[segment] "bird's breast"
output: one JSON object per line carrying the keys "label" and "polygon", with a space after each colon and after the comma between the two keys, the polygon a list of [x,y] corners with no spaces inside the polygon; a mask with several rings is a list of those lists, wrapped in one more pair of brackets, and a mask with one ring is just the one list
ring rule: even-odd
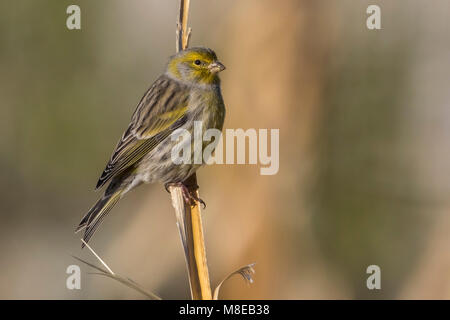
{"label": "bird's breast", "polygon": [[194,121],[202,121],[203,130],[214,128],[222,131],[225,115],[225,108],[222,96],[219,88],[215,88],[207,90],[193,90],[190,97],[189,104],[188,108],[192,114]]}

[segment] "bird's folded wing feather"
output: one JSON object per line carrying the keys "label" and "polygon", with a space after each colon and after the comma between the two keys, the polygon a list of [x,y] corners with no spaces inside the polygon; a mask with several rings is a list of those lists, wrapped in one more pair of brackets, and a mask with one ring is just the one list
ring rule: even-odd
{"label": "bird's folded wing feather", "polygon": [[186,121],[186,117],[189,94],[189,90],[183,87],[177,82],[170,79],[165,76],[161,76],[150,88],[143,97],[139,103],[132,117],[131,123],[119,141],[106,167],[98,181],[96,189],[100,188],[114,176],[137,163],[157,145],[171,134],[174,130],[182,125]]}

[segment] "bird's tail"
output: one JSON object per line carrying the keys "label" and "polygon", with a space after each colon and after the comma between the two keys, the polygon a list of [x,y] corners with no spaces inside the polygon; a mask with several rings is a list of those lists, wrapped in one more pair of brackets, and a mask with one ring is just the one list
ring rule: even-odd
{"label": "bird's tail", "polygon": [[[79,225],[75,231],[76,233],[84,229],[85,231],[83,236],[83,240],[87,243],[90,239],[105,217],[118,201],[121,197],[122,193],[121,189],[111,192],[106,192],[86,214],[82,219]],[[85,246],[83,242],[82,248]]]}

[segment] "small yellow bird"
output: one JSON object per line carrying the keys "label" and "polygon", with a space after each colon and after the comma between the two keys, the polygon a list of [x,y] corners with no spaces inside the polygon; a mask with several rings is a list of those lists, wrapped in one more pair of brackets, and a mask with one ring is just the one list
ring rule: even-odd
{"label": "small yellow bird", "polygon": [[[218,73],[225,69],[224,65],[218,61],[215,53],[210,49],[202,47],[193,47],[179,52],[170,58],[165,71],[153,84],[147,91],[138,104],[130,123],[118,143],[106,167],[98,180],[96,190],[110,182],[103,195],[81,220],[76,232],[86,229],[83,238],[87,243],[102,221],[112,208],[127,192],[143,183],[162,182],[167,188],[170,184],[182,186],[185,199],[196,199],[194,195],[190,193],[183,182],[197,170],[202,164],[176,164],[172,161],[171,152],[177,141],[172,141],[170,135],[177,129],[181,128],[187,130],[193,136],[194,121],[201,121],[203,130],[214,128],[222,131],[225,114],[225,108],[221,92]],[[193,158],[194,148],[191,149]]]}

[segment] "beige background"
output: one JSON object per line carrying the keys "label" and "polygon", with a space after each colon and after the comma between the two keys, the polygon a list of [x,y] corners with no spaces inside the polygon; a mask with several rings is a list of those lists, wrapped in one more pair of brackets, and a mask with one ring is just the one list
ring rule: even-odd
{"label": "beige background", "polygon": [[[223,93],[227,108],[226,128],[280,128],[280,170],[276,176],[261,176],[257,165],[215,165],[198,171],[201,195],[208,205],[203,214],[212,284],[217,284],[227,273],[247,263],[256,262],[255,283],[249,287],[236,277],[224,285],[221,297],[230,299],[403,298],[450,298],[449,179],[450,94],[448,90],[450,63],[449,1],[354,1],[241,0],[225,1],[193,0],[191,9],[192,45],[205,45],[214,49],[227,68],[222,77]],[[86,249],[81,252],[78,237],[72,233],[84,213],[99,196],[92,191],[97,179],[142,94],[157,77],[175,46],[176,1],[77,1],[82,11],[82,31],[69,31],[65,26],[67,1],[4,1],[0,3],[0,197],[0,298],[88,299],[143,298],[140,294],[105,278],[87,274],[92,270],[82,265],[82,290],[68,291],[65,286],[67,265],[76,263],[71,254],[95,261]],[[118,204],[92,240],[92,245],[117,273],[128,276],[167,299],[189,298],[185,265],[169,197],[161,185],[137,188]],[[369,31],[365,25],[367,5],[379,4],[382,11],[382,31]],[[366,269],[372,263],[382,267],[382,291],[366,290]]]}

